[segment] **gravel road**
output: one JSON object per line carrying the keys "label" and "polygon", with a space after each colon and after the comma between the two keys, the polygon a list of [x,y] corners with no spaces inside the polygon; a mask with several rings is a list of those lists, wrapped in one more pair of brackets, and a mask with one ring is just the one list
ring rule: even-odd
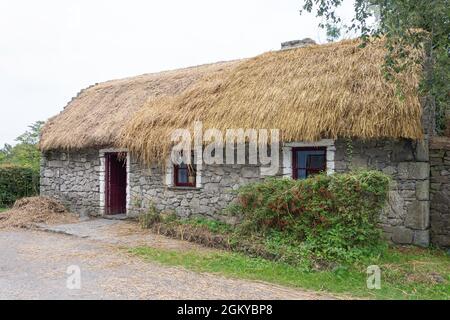
{"label": "gravel road", "polygon": [[[176,250],[206,250],[193,244],[164,237],[146,232],[139,231],[134,224],[122,221],[93,220],[71,225],[52,227],[54,232],[64,232],[60,234],[34,230],[20,230],[16,229],[0,230],[0,299],[324,299],[329,297],[312,292],[283,287],[265,283],[226,278],[218,275],[192,272],[182,268],[164,266],[157,263],[148,262],[128,254],[124,248],[131,245],[144,244]],[[69,282],[74,288],[67,288],[68,268],[75,276],[80,269],[80,289],[76,289],[77,281]]]}

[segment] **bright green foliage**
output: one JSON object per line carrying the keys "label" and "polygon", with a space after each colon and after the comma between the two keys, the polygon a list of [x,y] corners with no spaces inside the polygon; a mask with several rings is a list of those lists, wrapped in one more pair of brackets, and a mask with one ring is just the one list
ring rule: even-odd
{"label": "bright green foliage", "polygon": [[19,136],[16,140],[18,143],[14,146],[6,144],[0,151],[0,164],[7,164],[30,167],[37,171],[39,170],[40,158],[40,152],[38,148],[38,144],[40,131],[44,122],[38,121],[28,127],[30,129],[23,134]]}
{"label": "bright green foliage", "polygon": [[216,220],[208,219],[202,217],[199,217],[187,220],[186,219],[183,223],[191,224],[191,225],[195,226],[204,227],[209,230],[213,233],[221,234],[225,234],[229,233],[233,231],[233,229],[230,225]]}
{"label": "bright green foliage", "polygon": [[32,169],[34,168],[11,165],[0,165],[0,207],[9,206],[13,204],[16,200],[20,198],[34,195],[39,193],[39,171]]}
{"label": "bright green foliage", "polygon": [[381,231],[378,225],[378,218],[385,203],[390,179],[379,171],[360,171],[353,173],[326,175],[318,175],[304,180],[272,179],[243,186],[238,190],[238,201],[227,209],[236,216],[237,222],[233,226],[222,222],[201,218],[179,219],[173,214],[158,213],[154,208],[140,218],[141,225],[146,228],[152,228],[158,232],[173,237],[200,243],[207,246],[239,252],[251,256],[281,261],[305,270],[316,268],[333,269],[340,265],[373,259],[384,252],[386,245],[381,239]]}
{"label": "bright green foliage", "polygon": [[340,28],[337,24],[328,23],[327,22],[325,26],[326,30],[327,42],[333,42],[340,38],[341,34],[341,30]]}
{"label": "bright green foliage", "polygon": [[379,254],[384,247],[381,237],[381,231],[377,225],[379,215],[386,200],[389,182],[389,177],[377,171],[363,171],[355,173],[327,175],[318,175],[305,180],[269,179],[262,183],[249,184],[239,189],[239,202],[233,206],[232,211],[243,216],[242,221],[237,227],[237,232],[242,236],[255,236],[264,238],[266,247],[280,259],[292,263],[299,262],[303,256],[313,256],[317,262],[328,264],[336,262],[352,262],[367,256]]}
{"label": "bright green foliage", "polygon": [[19,142],[14,146],[6,144],[0,151],[0,206],[10,206],[18,199],[23,197],[35,195],[39,193],[39,180],[40,158],[40,152],[38,148],[38,144],[40,132],[43,122],[38,121],[32,125],[28,127],[31,128],[15,140]]}
{"label": "bright green foliage", "polygon": [[[129,248],[128,251],[147,260],[159,262],[166,265],[181,266],[195,271],[226,275],[226,276],[274,283],[282,285],[296,287],[330,293],[342,294],[346,297],[350,296],[374,299],[435,299],[450,300],[450,257],[442,251],[428,249],[410,248],[398,248],[386,250],[383,255],[374,258],[361,263],[313,272],[278,261],[270,261],[265,259],[252,257],[238,253],[221,251],[181,250],[183,251],[146,247]],[[366,267],[373,264],[379,265],[381,272],[381,289],[368,289],[366,283],[367,278]]]}
{"label": "bright green foliage", "polygon": [[[385,74],[388,79],[392,79],[393,74],[401,72],[417,63],[423,63],[423,61],[415,61],[413,57],[409,55],[407,47],[418,47],[425,43],[427,44],[427,51],[430,61],[421,85],[423,92],[432,96],[436,104],[436,116],[437,128],[441,133],[444,129],[445,113],[450,118],[450,0],[354,0],[354,17],[349,29],[360,33],[365,42],[370,40],[370,36],[385,36],[387,52],[384,68]],[[325,28],[329,25],[338,25],[342,22],[335,10],[342,4],[343,0],[303,0],[303,10],[310,12],[315,11],[318,17],[323,17],[326,22],[320,25]],[[376,18],[376,23],[370,23],[372,18]]]}

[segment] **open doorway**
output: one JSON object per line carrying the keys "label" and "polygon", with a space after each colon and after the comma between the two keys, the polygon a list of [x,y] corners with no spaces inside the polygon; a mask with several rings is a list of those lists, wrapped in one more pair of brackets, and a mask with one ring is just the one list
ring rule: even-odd
{"label": "open doorway", "polygon": [[122,152],[112,152],[110,153],[105,153],[105,199],[106,201],[105,214],[109,215],[122,214],[126,214],[126,205],[127,173],[127,167],[126,163],[127,159],[126,153]]}

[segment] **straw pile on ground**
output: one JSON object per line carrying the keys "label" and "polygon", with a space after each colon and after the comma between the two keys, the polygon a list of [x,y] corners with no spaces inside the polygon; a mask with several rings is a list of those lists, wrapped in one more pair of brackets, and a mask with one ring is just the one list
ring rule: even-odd
{"label": "straw pile on ground", "polygon": [[403,97],[399,96],[397,82],[385,80],[382,68],[386,51],[380,39],[362,49],[358,40],[351,40],[331,44],[265,53],[257,57],[242,61],[218,73],[205,77],[180,94],[161,97],[150,101],[125,125],[120,143],[149,163],[166,159],[171,148],[170,134],[176,128],[186,128],[192,131],[194,121],[202,121],[204,129],[216,128],[224,132],[231,128],[255,129],[280,128],[282,142],[313,141],[323,138],[356,137],[365,139],[374,138],[407,138],[418,139],[422,137],[421,120],[421,107],[418,95],[419,67],[399,75],[397,79],[403,91]]}
{"label": "straw pile on ground", "polygon": [[18,227],[19,228],[28,228],[32,227],[37,223],[53,224],[68,223],[73,223],[78,221],[77,216],[68,212],[60,203],[48,197],[30,197],[28,198],[23,198],[16,201],[12,209],[0,214],[0,228]]}

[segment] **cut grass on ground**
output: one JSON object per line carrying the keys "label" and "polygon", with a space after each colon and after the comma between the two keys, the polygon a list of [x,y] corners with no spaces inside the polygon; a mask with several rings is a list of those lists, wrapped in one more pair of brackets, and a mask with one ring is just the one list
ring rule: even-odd
{"label": "cut grass on ground", "polygon": [[286,264],[258,258],[252,258],[241,254],[222,251],[212,252],[189,251],[185,252],[144,247],[134,247],[130,252],[147,260],[154,261],[167,265],[184,267],[195,271],[215,273],[238,278],[264,281],[289,286],[337,294],[343,294],[361,298],[386,299],[450,299],[450,258],[443,251],[411,248],[390,249],[387,254],[376,263],[381,269],[381,289],[368,290],[366,285],[367,275],[365,266],[338,269],[334,271],[305,272]]}
{"label": "cut grass on ground", "polygon": [[6,211],[10,209],[8,208],[0,207],[0,213],[5,212]]}

